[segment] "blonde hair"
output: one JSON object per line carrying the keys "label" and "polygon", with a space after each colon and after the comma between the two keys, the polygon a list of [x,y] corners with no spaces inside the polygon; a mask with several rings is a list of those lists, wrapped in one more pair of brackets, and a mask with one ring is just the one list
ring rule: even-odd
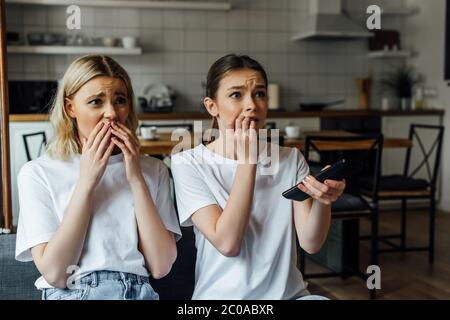
{"label": "blonde hair", "polygon": [[114,60],[111,57],[99,55],[87,55],[74,60],[66,71],[58,87],[57,95],[54,98],[50,114],[50,121],[54,131],[54,135],[47,147],[47,152],[52,159],[67,160],[77,154],[81,153],[81,142],[79,141],[78,130],[76,119],[70,117],[67,113],[65,107],[65,99],[70,98],[84,85],[89,81],[95,77],[100,76],[114,77],[122,80],[127,88],[127,92],[130,105],[130,111],[125,125],[130,129],[134,135],[138,125],[138,121],[135,109],[135,98],[130,79],[126,71]]}

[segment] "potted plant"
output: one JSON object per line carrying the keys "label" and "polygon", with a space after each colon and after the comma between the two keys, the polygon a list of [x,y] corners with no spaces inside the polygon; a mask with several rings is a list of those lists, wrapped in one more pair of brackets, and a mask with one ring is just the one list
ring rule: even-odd
{"label": "potted plant", "polygon": [[408,65],[404,64],[398,68],[393,71],[389,72],[381,79],[381,83],[382,87],[385,91],[390,92],[399,100],[399,109],[404,110],[408,109],[411,105],[414,87],[419,84],[423,82],[422,76],[417,74],[415,68]]}

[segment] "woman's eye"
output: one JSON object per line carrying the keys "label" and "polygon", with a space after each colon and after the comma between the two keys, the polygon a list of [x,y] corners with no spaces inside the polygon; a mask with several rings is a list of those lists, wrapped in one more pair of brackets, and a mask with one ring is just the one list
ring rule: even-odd
{"label": "woman's eye", "polygon": [[230,94],[230,97],[235,98],[240,98],[241,97],[241,93],[239,92],[234,92]]}
{"label": "woman's eye", "polygon": [[126,99],[122,97],[121,97],[117,99],[116,102],[118,104],[123,104],[127,103],[127,99]]}
{"label": "woman's eye", "polygon": [[101,99],[94,99],[92,100],[91,101],[90,99],[89,104],[96,105],[100,104],[101,103]]}
{"label": "woman's eye", "polygon": [[257,97],[266,97],[266,92],[264,91],[257,91],[256,94]]}

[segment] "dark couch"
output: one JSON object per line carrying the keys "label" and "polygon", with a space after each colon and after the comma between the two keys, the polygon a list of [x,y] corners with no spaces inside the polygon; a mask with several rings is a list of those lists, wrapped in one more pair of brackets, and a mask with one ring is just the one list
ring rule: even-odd
{"label": "dark couch", "polygon": [[[0,235],[0,300],[20,299],[29,300],[37,300],[41,299],[41,292],[35,288],[34,283],[40,275],[33,262],[24,263],[16,261],[14,257],[15,253],[15,241],[16,237],[13,233],[9,235]],[[195,262],[196,252],[192,228],[182,228],[183,236],[177,243],[178,253],[177,259],[168,276],[158,280],[151,279],[151,284],[162,300],[187,299],[191,298],[194,286],[194,282]]]}

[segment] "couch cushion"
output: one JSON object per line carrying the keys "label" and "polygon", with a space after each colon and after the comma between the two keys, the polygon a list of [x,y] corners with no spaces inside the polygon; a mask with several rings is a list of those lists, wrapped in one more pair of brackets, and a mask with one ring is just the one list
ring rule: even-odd
{"label": "couch cushion", "polygon": [[[34,283],[40,275],[33,262],[19,262],[15,260],[15,242],[16,236],[12,234],[10,235],[0,235],[0,300],[13,299],[38,300],[41,299],[41,292],[35,288]],[[177,243],[178,255],[177,259],[172,268],[171,272],[165,277],[159,280],[151,279],[152,285],[162,300],[189,300],[193,293],[195,278],[195,262],[196,258],[195,237],[192,227],[187,228],[182,228],[183,236]]]}
{"label": "couch cushion", "polygon": [[10,234],[8,235],[0,235],[0,300],[18,299],[31,300],[37,300],[41,299],[41,291],[37,290],[34,283],[40,275],[33,262],[19,262],[15,260],[15,244],[16,234]]}

